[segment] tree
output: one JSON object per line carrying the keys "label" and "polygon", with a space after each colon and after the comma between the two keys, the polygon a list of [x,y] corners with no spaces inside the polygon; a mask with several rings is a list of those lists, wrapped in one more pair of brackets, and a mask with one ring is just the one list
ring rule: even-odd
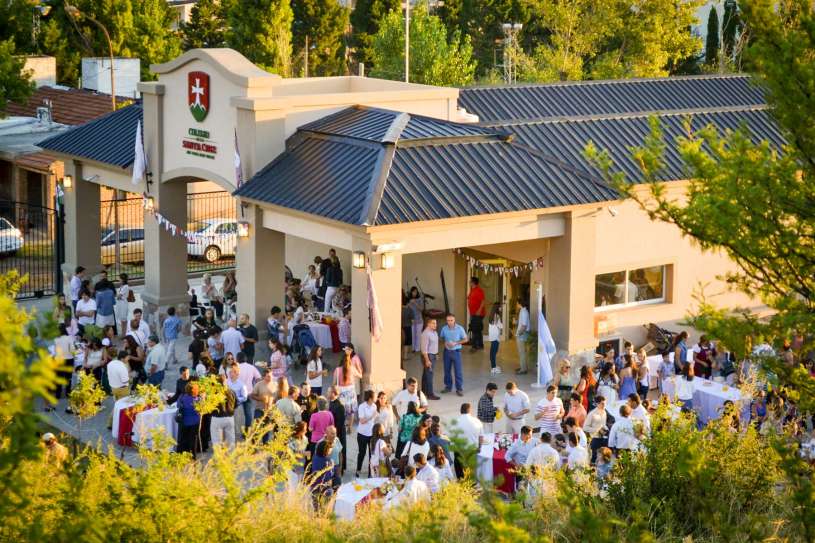
{"label": "tree", "polygon": [[714,4],[710,9],[707,25],[707,33],[705,45],[705,63],[710,66],[714,66],[718,64],[719,54],[719,19],[716,7]]}
{"label": "tree", "polygon": [[[410,28],[410,80],[417,83],[442,86],[465,86],[473,81],[476,64],[472,57],[473,53],[468,36],[463,38],[456,32],[448,42],[446,29],[439,18],[429,14],[426,4],[419,4],[411,11]],[[404,31],[404,17],[400,12],[392,11],[383,21],[369,52],[375,66],[371,76],[399,80],[404,79],[404,50],[405,46]]]}
{"label": "tree", "polygon": [[345,44],[345,35],[349,22],[349,12],[347,8],[339,4],[337,0],[301,0],[293,3],[293,10],[294,18],[292,30],[295,56],[300,57],[305,61],[305,45],[308,40],[309,49],[308,53],[309,75],[326,76],[337,75],[343,72]]}
{"label": "tree", "polygon": [[31,95],[34,87],[31,81],[29,73],[23,73],[24,63],[23,59],[14,55],[15,49],[14,42],[10,39],[4,41],[0,41],[0,116],[4,116],[4,112],[8,101],[25,102]]}
{"label": "tree", "polygon": [[23,52],[32,52],[35,50],[33,40],[33,7],[30,0],[7,0],[0,3],[0,41],[11,39],[14,41],[16,50]]}
{"label": "tree", "polygon": [[66,28],[55,18],[51,18],[41,25],[41,31],[39,40],[41,51],[56,57],[57,83],[75,87],[79,81],[82,50],[74,43],[79,39],[73,28]]}
{"label": "tree", "polygon": [[225,39],[225,15],[223,9],[223,3],[218,0],[199,0],[192,8],[189,22],[182,25],[183,45],[185,49],[223,47]]}
{"label": "tree", "polygon": [[505,23],[517,23],[527,27],[530,19],[530,8],[535,3],[524,0],[464,0],[461,9],[461,34],[471,38],[474,52],[474,56],[477,62],[479,73],[483,74],[502,62],[503,41],[505,36],[501,26]]}
{"label": "tree", "polygon": [[78,430],[78,438],[81,442],[82,436],[82,424],[84,420],[92,418],[101,410],[103,401],[106,395],[96,379],[92,374],[88,374],[80,373],[78,385],[71,391],[69,398],[69,404],[73,413],[76,415],[79,421]]}
{"label": "tree", "polygon": [[135,4],[134,14],[134,33],[126,41],[134,56],[141,59],[141,74],[142,80],[148,80],[155,79],[155,75],[150,70],[150,65],[166,62],[180,55],[182,51],[180,33],[171,28],[173,17],[172,7],[164,0],[141,0]]}
{"label": "tree", "polygon": [[351,39],[354,50],[354,56],[357,62],[364,63],[369,70],[373,67],[371,58],[369,54],[373,41],[373,37],[378,33],[382,21],[389,12],[400,9],[400,0],[357,0],[350,16],[352,31]]}
{"label": "tree", "polygon": [[725,0],[724,13],[722,25],[722,43],[723,55],[728,61],[732,61],[736,52],[737,36],[742,31],[742,26],[738,6],[736,0]]}
{"label": "tree", "polygon": [[291,75],[292,37],[291,31],[293,16],[289,0],[259,0],[249,3],[236,0],[231,0],[226,10],[228,27],[226,39],[228,45],[239,51],[251,61],[269,71],[284,76]]}

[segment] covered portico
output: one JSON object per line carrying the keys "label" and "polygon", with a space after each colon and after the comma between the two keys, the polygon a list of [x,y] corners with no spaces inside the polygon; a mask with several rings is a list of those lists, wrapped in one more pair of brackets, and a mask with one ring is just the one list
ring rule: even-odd
{"label": "covered portico", "polygon": [[376,389],[399,389],[405,375],[401,363],[401,320],[402,292],[416,277],[445,272],[450,309],[464,323],[468,271],[452,250],[469,247],[509,258],[543,257],[544,265],[533,272],[532,314],[537,316],[538,293],[546,296],[549,323],[559,347],[571,354],[593,352],[596,342],[593,327],[593,294],[596,217],[604,202],[616,199],[616,193],[598,181],[571,170],[527,148],[513,144],[505,135],[477,127],[377,108],[352,107],[301,127],[287,142],[287,149],[234,194],[245,204],[250,223],[250,237],[241,242],[242,258],[238,262],[238,282],[251,281],[256,296],[246,302],[254,312],[265,312],[282,298],[282,278],[266,272],[289,249],[289,239],[298,238],[317,241],[361,255],[370,269],[384,330],[378,340],[372,337],[369,315],[367,272],[364,267],[351,269],[352,305],[352,340],[365,361],[367,384]]}

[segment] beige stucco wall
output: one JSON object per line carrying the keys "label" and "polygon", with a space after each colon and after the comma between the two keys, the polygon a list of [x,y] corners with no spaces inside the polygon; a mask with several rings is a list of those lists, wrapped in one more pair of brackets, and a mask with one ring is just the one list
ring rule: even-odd
{"label": "beige stucco wall", "polygon": [[450,250],[444,250],[415,254],[403,255],[403,266],[402,289],[408,291],[417,284],[414,279],[418,278],[420,284],[425,293],[434,296],[435,300],[428,300],[427,309],[445,310],[440,274],[443,269],[450,310],[464,323],[466,312],[466,294],[467,290],[466,271],[466,262],[457,256]]}
{"label": "beige stucco wall", "polygon": [[[727,256],[720,253],[704,252],[688,238],[683,238],[675,226],[663,222],[653,221],[641,210],[636,202],[628,201],[613,205],[617,213],[616,217],[605,211],[598,214],[596,221],[596,274],[655,265],[671,265],[672,271],[666,281],[668,299],[666,303],[637,306],[616,310],[595,312],[595,318],[601,315],[607,318],[611,336],[621,335],[637,344],[645,343],[645,331],[641,326],[650,322],[656,322],[676,330],[684,329],[677,324],[697,305],[693,294],[703,292],[709,300],[722,307],[750,307],[759,310],[763,304],[740,293],[728,291],[718,277],[736,268]],[[675,195],[684,188],[684,183],[677,183],[671,187],[671,193]],[[692,340],[697,336],[691,331]]]}
{"label": "beige stucco wall", "polygon": [[[329,250],[333,246],[298,237],[287,235],[285,241],[285,263],[291,270],[294,277],[302,279],[306,272],[308,265],[312,264],[315,256],[327,257]],[[339,260],[343,271],[343,280],[344,284],[350,284],[351,252],[340,248],[335,248]]]}

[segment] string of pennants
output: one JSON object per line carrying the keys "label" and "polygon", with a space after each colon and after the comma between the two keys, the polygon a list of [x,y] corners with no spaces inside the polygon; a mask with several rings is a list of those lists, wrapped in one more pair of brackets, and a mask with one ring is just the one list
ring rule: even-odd
{"label": "string of pennants", "polygon": [[518,277],[523,271],[533,271],[542,268],[544,264],[544,258],[540,257],[528,263],[511,266],[507,266],[485,263],[467,254],[462,249],[458,248],[453,250],[455,254],[464,259],[473,267],[487,272],[508,273]]}
{"label": "string of pennants", "polygon": [[145,192],[142,195],[144,210],[148,211],[153,216],[160,227],[164,227],[165,231],[169,233],[173,236],[184,237],[188,242],[192,243],[196,241],[196,239],[202,239],[207,237],[207,235],[189,231],[182,228],[170,221],[165,217],[156,209],[152,206],[150,197]]}

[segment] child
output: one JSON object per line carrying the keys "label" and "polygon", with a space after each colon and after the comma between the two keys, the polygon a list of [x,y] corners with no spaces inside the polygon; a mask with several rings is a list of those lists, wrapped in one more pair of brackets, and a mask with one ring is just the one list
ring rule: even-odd
{"label": "child", "polygon": [[344,309],[342,318],[338,322],[338,332],[339,340],[341,348],[350,343],[351,343],[351,318],[349,309]]}
{"label": "child", "polygon": [[663,357],[662,361],[658,369],[659,387],[661,394],[663,391],[663,381],[675,375],[674,366],[673,362],[671,362],[668,353],[663,353],[662,357]]}

